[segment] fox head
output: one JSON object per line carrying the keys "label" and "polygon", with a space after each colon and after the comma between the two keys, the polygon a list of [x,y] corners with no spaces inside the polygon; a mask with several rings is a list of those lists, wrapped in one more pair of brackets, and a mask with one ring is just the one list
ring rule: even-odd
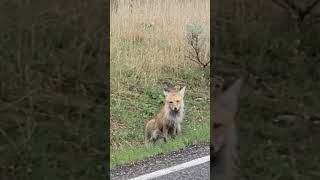
{"label": "fox head", "polygon": [[177,113],[181,111],[184,107],[184,100],[183,100],[185,92],[186,87],[184,87],[179,91],[168,91],[164,90],[165,100],[165,104],[170,110],[171,111]]}
{"label": "fox head", "polygon": [[211,142],[213,147],[213,151],[216,152],[220,150],[223,146],[228,144],[232,146],[235,142],[234,132],[234,123],[233,121],[238,108],[238,100],[240,92],[240,88],[242,80],[240,79],[233,83],[230,87],[223,91],[219,92],[214,100],[212,108],[212,120],[211,135],[212,139]]}
{"label": "fox head", "polygon": [[235,126],[233,120],[237,111],[238,107],[238,100],[240,92],[241,80],[240,78],[228,88],[225,90],[214,92],[214,97],[213,106],[210,106],[212,114],[211,118],[211,138],[212,136],[210,147],[211,145],[210,151],[212,150],[213,159],[212,161],[210,173],[213,179],[226,180],[232,180],[234,176],[234,158],[236,158],[236,133]]}

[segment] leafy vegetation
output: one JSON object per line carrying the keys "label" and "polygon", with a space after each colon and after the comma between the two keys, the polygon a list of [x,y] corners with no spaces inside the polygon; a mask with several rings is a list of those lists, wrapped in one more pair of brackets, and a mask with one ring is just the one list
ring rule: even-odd
{"label": "leafy vegetation", "polygon": [[227,79],[234,79],[241,75],[247,78],[243,88],[239,115],[237,119],[238,130],[240,137],[240,150],[237,179],[241,180],[256,179],[268,180],[273,179],[289,180],[294,179],[320,179],[319,169],[320,147],[316,140],[320,138],[319,96],[320,80],[319,48],[320,42],[319,29],[319,24],[316,20],[316,14],[320,12],[319,5],[313,7],[304,18],[296,18],[293,6],[305,12],[305,7],[309,7],[313,2],[296,1],[292,0],[288,1],[243,1],[228,0],[219,2],[217,8],[217,24],[215,37],[217,41],[216,49],[217,55],[215,73]]}
{"label": "leafy vegetation", "polygon": [[[203,70],[196,64],[185,59],[188,45],[186,41],[187,25],[195,21],[200,21],[203,25],[203,44],[209,46],[209,1],[175,1],[169,0],[155,1],[137,1],[131,5],[131,1],[119,1],[117,4],[117,11],[112,11],[111,18],[111,106],[111,166],[115,166],[121,164],[148,157],[161,152],[173,151],[191,144],[209,141],[209,76],[203,76]],[[186,110],[186,114],[182,124],[182,133],[180,137],[174,140],[170,139],[168,144],[161,143],[147,150],[143,147],[144,139],[144,129],[148,120],[150,120],[164,103],[163,89],[168,87],[171,88],[177,88],[187,85],[185,100]],[[206,52],[210,50],[202,48]]]}
{"label": "leafy vegetation", "polygon": [[105,141],[107,134],[105,127],[107,92],[106,73],[106,33],[107,29],[106,18],[106,1],[92,0],[90,3],[76,0],[66,1],[59,0],[42,2],[38,1],[12,1],[0,1],[0,87],[0,165],[0,179],[102,179],[106,177],[105,164],[107,155]]}

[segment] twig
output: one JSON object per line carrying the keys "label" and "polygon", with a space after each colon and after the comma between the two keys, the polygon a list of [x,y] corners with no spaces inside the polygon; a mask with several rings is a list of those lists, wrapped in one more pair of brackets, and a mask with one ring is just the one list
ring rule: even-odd
{"label": "twig", "polygon": [[272,2],[283,9],[288,10],[288,8],[293,12],[299,17],[299,21],[302,22],[304,21],[305,17],[311,13],[312,13],[312,11],[320,2],[320,0],[315,0],[311,3],[305,8],[304,9],[298,6],[291,1],[289,0],[283,0],[282,2],[278,0],[271,0]]}
{"label": "twig", "polygon": [[9,103],[4,103],[6,104],[1,106],[3,106],[0,110],[1,111],[5,110],[18,103],[29,97],[37,91],[39,90],[37,89],[35,89],[31,91],[24,96],[16,100]]}
{"label": "twig", "polygon": [[0,130],[0,131],[3,136],[8,140],[9,144],[10,144],[16,149],[17,149],[17,145],[7,134],[1,127]]}

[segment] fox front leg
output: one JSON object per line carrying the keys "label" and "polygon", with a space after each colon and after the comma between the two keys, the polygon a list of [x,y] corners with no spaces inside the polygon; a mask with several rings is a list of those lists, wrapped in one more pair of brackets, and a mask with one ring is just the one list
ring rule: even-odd
{"label": "fox front leg", "polygon": [[175,139],[177,134],[177,130],[176,126],[174,126],[172,132],[172,138]]}
{"label": "fox front leg", "polygon": [[163,136],[164,142],[167,142],[168,130],[167,126],[166,128],[165,126],[163,129]]}
{"label": "fox front leg", "polygon": [[176,134],[180,134],[181,132],[181,126],[179,122],[178,124],[176,124],[175,132]]}

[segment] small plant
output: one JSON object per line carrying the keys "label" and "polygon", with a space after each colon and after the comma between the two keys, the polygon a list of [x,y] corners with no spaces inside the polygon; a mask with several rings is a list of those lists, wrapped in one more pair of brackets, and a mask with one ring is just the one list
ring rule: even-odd
{"label": "small plant", "polygon": [[188,51],[186,58],[196,63],[203,69],[204,69],[210,64],[209,53],[203,52],[205,51],[203,37],[202,39],[203,27],[200,21],[195,21],[187,25],[187,32],[186,36],[188,47],[189,47],[187,53]]}
{"label": "small plant", "polygon": [[119,6],[119,4],[118,0],[112,0],[110,1],[111,5],[110,3],[111,7],[111,12],[117,13]]}

